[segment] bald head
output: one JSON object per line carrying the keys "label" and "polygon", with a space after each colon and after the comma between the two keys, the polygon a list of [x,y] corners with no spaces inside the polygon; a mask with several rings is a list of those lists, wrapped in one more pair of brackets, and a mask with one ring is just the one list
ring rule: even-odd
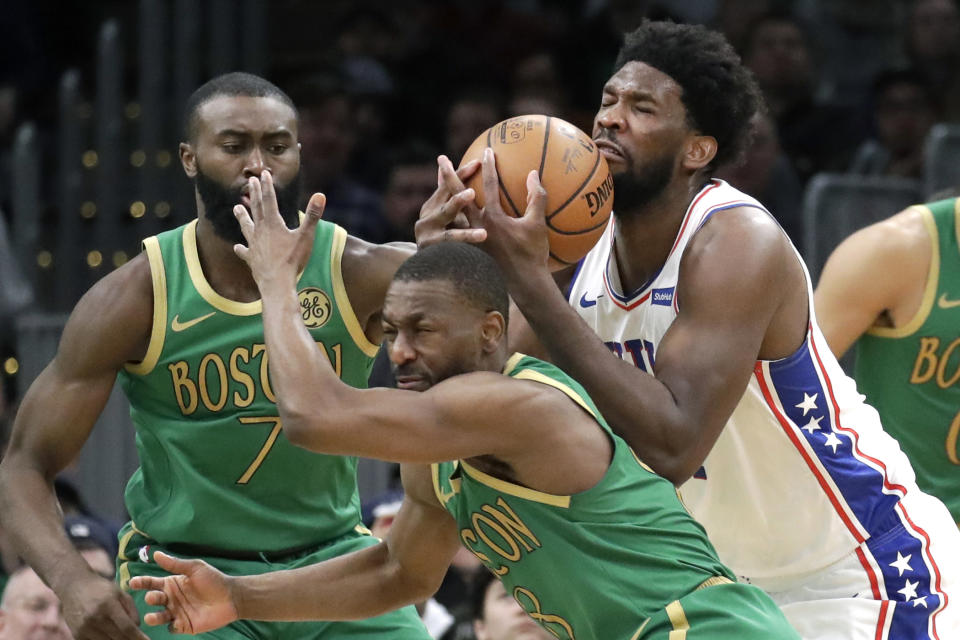
{"label": "bald head", "polygon": [[60,602],[55,593],[43,583],[39,576],[30,567],[22,567],[11,575],[0,601],[0,640],[70,640],[72,636],[63,617]]}

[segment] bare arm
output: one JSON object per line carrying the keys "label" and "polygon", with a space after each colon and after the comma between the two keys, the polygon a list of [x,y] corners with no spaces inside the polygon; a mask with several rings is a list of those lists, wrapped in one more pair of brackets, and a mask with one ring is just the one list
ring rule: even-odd
{"label": "bare arm", "polygon": [[769,325],[781,301],[771,294],[786,271],[775,235],[753,239],[749,257],[729,250],[742,240],[742,225],[737,224],[721,229],[705,227],[686,252],[677,289],[681,310],[657,349],[654,377],[615,356],[556,291],[544,288],[529,276],[512,281],[515,298],[556,363],[584,385],[609,423],[655,471],[679,485],[693,475],[705,459],[744,392]]}
{"label": "bare arm", "polygon": [[[151,326],[152,292],[147,259],[142,255],[103,279],[81,299],[66,325],[57,354],[28,390],[15,421],[9,448],[0,467],[0,514],[17,550],[62,599],[67,623],[79,638],[96,637],[98,630],[109,630],[118,637],[143,637],[132,626],[138,619],[131,600],[108,581],[96,575],[75,550],[63,531],[62,517],[52,487],[54,476],[77,456],[108,399],[118,370],[128,361],[140,358],[145,351]],[[92,609],[106,607],[99,618]]]}
{"label": "bare arm", "polygon": [[415,244],[397,242],[380,245],[374,244],[349,236],[344,251],[341,264],[344,281],[353,308],[368,340],[377,346],[382,340],[381,312],[386,291],[390,281],[400,264],[416,251]]}
{"label": "bare arm", "polygon": [[[297,231],[289,231],[277,212],[270,174],[264,174],[262,181],[251,180],[251,216],[240,206],[236,210],[250,248],[238,247],[238,253],[247,261],[262,293],[264,332],[270,355],[270,373],[285,434],[294,444],[323,453],[358,455],[401,462],[425,463],[494,453],[509,459],[525,451],[527,442],[537,437],[537,429],[548,430],[549,424],[543,417],[559,413],[580,415],[571,402],[555,406],[540,384],[514,382],[494,372],[477,372],[451,378],[422,393],[388,389],[359,390],[341,382],[326,359],[320,356],[301,318],[295,288],[296,273],[307,258],[317,222],[323,208],[323,195],[316,195],[307,207],[307,218]],[[511,406],[515,409],[504,416],[501,406]],[[494,396],[499,403],[488,402]]]}
{"label": "bare arm", "polygon": [[146,595],[147,603],[165,607],[163,611],[146,615],[144,620],[151,625],[170,624],[177,633],[200,633],[228,624],[237,618],[259,620],[345,620],[371,617],[427,598],[437,589],[459,545],[458,529],[454,520],[439,504],[433,494],[430,468],[406,466],[401,470],[407,497],[384,543],[307,567],[252,576],[229,578],[200,561],[183,561],[157,555],[158,562],[176,575],[163,578],[141,576],[131,579],[131,588],[152,590]]}
{"label": "bare arm", "polygon": [[[800,310],[789,339],[793,349],[800,345],[806,325],[806,298],[802,270],[778,227],[752,209],[732,209],[707,223],[696,235],[685,252],[677,288],[681,311],[659,346],[654,377],[613,356],[592,330],[567,303],[546,267],[546,235],[543,213],[545,197],[534,172],[528,182],[529,199],[526,214],[517,220],[501,212],[494,192],[483,212],[471,216],[487,229],[486,249],[497,259],[508,279],[511,294],[554,362],[583,384],[612,428],[627,440],[656,472],[680,485],[699,468],[745,390],[772,321],[790,294]],[[496,189],[496,175],[492,157],[484,159],[484,188]],[[752,251],[741,251],[746,237]]]}
{"label": "bare arm", "polygon": [[909,209],[891,218],[859,230],[843,241],[833,252],[824,267],[815,294],[815,306],[818,322],[832,351],[839,358],[870,328],[876,326],[897,327],[907,323],[919,307],[930,267],[932,252],[931,240],[918,210]]}

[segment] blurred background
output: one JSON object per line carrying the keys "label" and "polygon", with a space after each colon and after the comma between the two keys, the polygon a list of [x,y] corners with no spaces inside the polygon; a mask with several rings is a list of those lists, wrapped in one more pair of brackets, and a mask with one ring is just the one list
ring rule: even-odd
{"label": "blurred background", "polygon": [[[328,194],[327,218],[370,241],[411,240],[419,207],[435,187],[437,154],[446,153],[456,162],[476,135],[510,114],[541,113],[562,117],[588,131],[622,36],[644,17],[706,24],[724,32],[759,79],[768,107],[755,121],[755,142],[742,166],[722,168],[719,175],[761,200],[781,222],[807,261],[814,279],[831,249],[853,230],[956,186],[960,176],[960,12],[954,0],[393,0],[387,3],[370,0],[109,0],[70,2],[6,2],[0,20],[0,248],[0,443],[8,434],[18,399],[53,354],[67,313],[92,283],[136,254],[141,239],[195,217],[192,186],[184,176],[177,155],[183,103],[196,87],[218,73],[244,69],[264,76],[285,90],[300,108],[304,188]],[[123,521],[122,490],[137,463],[125,400],[116,392],[78,462],[63,478],[83,499],[84,508]],[[396,484],[392,467],[365,462],[361,468],[360,491],[367,498]]]}

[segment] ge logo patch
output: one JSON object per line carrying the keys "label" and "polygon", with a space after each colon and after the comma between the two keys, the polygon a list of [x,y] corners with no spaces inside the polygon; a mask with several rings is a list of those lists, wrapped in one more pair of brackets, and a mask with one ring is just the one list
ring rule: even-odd
{"label": "ge logo patch", "polygon": [[321,327],[328,321],[332,312],[332,304],[330,298],[325,292],[318,288],[313,287],[309,287],[299,291],[298,296],[302,317],[305,324],[309,329],[313,329]]}

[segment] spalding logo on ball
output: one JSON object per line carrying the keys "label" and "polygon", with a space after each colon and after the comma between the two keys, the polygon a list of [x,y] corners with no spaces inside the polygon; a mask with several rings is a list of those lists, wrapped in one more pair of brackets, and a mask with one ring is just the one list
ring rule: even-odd
{"label": "spalding logo on ball", "polygon": [[[576,263],[590,250],[602,234],[612,209],[613,201],[613,182],[606,161],[590,137],[575,126],[559,118],[542,115],[525,115],[508,119],[493,126],[478,137],[467,150],[460,166],[474,159],[481,159],[484,148],[491,147],[494,151],[500,186],[501,205],[506,213],[522,217],[526,204],[526,177],[530,171],[536,169],[547,195],[545,215],[549,233],[550,269],[557,270]],[[483,207],[482,176],[479,170],[465,185],[475,189],[477,205]]]}

